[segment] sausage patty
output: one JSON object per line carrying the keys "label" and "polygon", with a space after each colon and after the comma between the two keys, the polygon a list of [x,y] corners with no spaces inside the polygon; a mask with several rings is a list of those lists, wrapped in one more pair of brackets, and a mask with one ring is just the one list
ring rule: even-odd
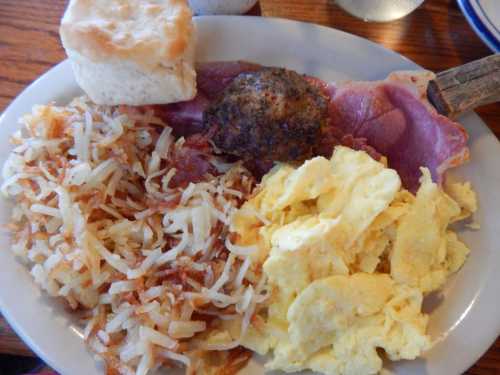
{"label": "sausage patty", "polygon": [[286,161],[306,159],[311,156],[311,149],[319,140],[321,127],[327,121],[328,99],[319,88],[309,83],[307,79],[295,72],[280,68],[263,68],[258,71],[243,73],[236,77],[210,105],[205,111],[203,117],[204,126],[212,136],[212,140],[222,152],[246,159],[256,159]]}

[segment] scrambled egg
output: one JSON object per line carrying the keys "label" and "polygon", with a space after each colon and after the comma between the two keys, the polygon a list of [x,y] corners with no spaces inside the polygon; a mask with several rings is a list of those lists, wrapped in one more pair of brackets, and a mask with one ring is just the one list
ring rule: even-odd
{"label": "scrambled egg", "polygon": [[449,227],[450,223],[469,216],[477,209],[476,198],[469,184],[451,184],[448,194],[432,182],[429,171],[422,167],[421,187],[415,196],[402,188],[399,175],[363,152],[337,146],[331,159],[316,157],[295,168],[289,165],[279,165],[264,177],[257,194],[234,215],[231,226],[241,245],[257,245],[259,251],[253,255],[253,267],[261,267],[266,275],[270,297],[264,305],[260,305],[242,344],[261,354],[271,354],[267,369],[291,372],[308,369],[328,374],[376,374],[382,369],[382,361],[377,350],[383,349],[390,360],[414,359],[431,346],[431,339],[426,333],[428,316],[421,312],[422,296],[441,287],[450,273],[457,271],[464,262],[469,251]]}

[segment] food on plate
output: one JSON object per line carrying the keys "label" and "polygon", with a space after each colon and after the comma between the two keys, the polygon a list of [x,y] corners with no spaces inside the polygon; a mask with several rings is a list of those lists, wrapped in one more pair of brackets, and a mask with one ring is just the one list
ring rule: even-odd
{"label": "food on plate", "polygon": [[[52,296],[62,298],[71,309],[83,312],[85,342],[104,360],[108,372],[145,374],[158,367],[186,366],[188,374],[233,374],[245,366],[253,351],[271,356],[266,368],[291,372],[308,369],[328,374],[377,373],[382,367],[381,350],[391,360],[414,359],[433,345],[427,331],[428,315],[421,311],[424,296],[442,287],[448,276],[460,268],[470,251],[449,225],[469,218],[477,209],[476,196],[469,183],[442,181],[443,171],[467,158],[466,137],[460,126],[438,115],[418,94],[428,79],[428,74],[393,73],[385,82],[351,82],[338,87],[282,69],[239,62],[198,65],[198,94],[193,100],[161,106],[101,106],[82,96],[66,106],[37,106],[21,120],[26,128],[12,137],[15,148],[3,168],[2,193],[16,201],[12,215],[13,251],[29,264],[35,281]],[[267,159],[280,161],[259,181],[259,174],[244,166]],[[437,140],[424,149],[406,140],[409,135],[422,141],[433,136]],[[418,184],[413,183],[413,167],[422,162]],[[408,154],[393,151],[404,146],[415,152]],[[398,137],[389,131],[390,123],[400,132]]]}
{"label": "food on plate", "polygon": [[415,192],[419,185],[419,168],[423,166],[428,168],[434,181],[441,183],[446,170],[464,163],[469,157],[469,151],[466,145],[468,136],[463,127],[445,116],[439,115],[435,109],[427,100],[426,89],[430,80],[434,77],[432,72],[393,72],[385,81],[375,82],[353,82],[342,85],[333,85],[330,113],[332,128],[341,133],[352,135],[357,138],[366,138],[369,145],[388,158],[391,167],[397,170],[405,186]]}
{"label": "food on plate", "polygon": [[[451,167],[457,166],[468,160],[467,134],[461,125],[437,113],[426,98],[426,87],[433,74],[429,72],[399,72],[389,75],[386,80],[371,82],[351,82],[327,84],[316,78],[307,77],[308,80],[329,94],[329,111],[327,125],[323,126],[319,144],[314,144],[313,154],[329,157],[333,146],[340,144],[367,151],[374,157],[387,156],[390,166],[397,170],[405,187],[414,193],[419,187],[420,167],[428,168],[434,180],[441,183],[444,172]],[[239,74],[258,71],[258,65],[242,62],[224,62],[199,65],[197,69],[198,93],[193,101],[157,107],[158,115],[168,121],[175,131],[182,133],[187,130],[197,132],[203,130],[203,115],[212,102],[219,100],[222,92]],[[278,139],[273,148],[287,147],[288,139],[284,138],[280,144]]]}
{"label": "food on plate", "polygon": [[[271,296],[257,307],[251,326],[241,341],[243,345],[261,354],[270,354],[267,369],[291,372],[308,369],[327,374],[376,374],[382,369],[381,349],[391,360],[414,359],[431,347],[432,341],[426,332],[429,316],[422,312],[422,300],[425,295],[440,288],[450,274],[458,271],[470,250],[458,238],[450,225],[471,215],[477,207],[475,195],[469,184],[454,183],[451,196],[432,180],[428,168],[421,168],[421,185],[415,195],[402,187],[399,173],[370,157],[367,153],[338,145],[330,160],[320,156],[310,159],[298,167],[280,163],[265,176],[253,195],[233,216],[230,229],[236,234],[236,243],[241,246],[256,246],[257,250],[252,255],[252,267],[262,267]],[[233,322],[226,322],[227,332],[238,334]]]}
{"label": "food on plate", "polygon": [[449,225],[467,219],[477,210],[476,196],[469,183],[444,181],[443,172],[468,160],[467,135],[460,125],[438,114],[425,98],[425,89],[432,76],[429,72],[397,72],[382,81],[332,84],[285,69],[244,62],[210,62],[193,67],[195,32],[186,0],[143,1],[135,0],[71,0],[61,24],[61,37],[79,84],[89,96],[76,97],[67,106],[41,105],[22,118],[23,129],[11,137],[15,147],[2,169],[1,193],[15,201],[9,228],[13,237],[13,250],[29,267],[35,282],[50,295],[61,299],[84,320],[83,336],[90,349],[104,360],[107,374],[148,374],[162,367],[185,367],[188,374],[233,375],[246,366],[253,352],[268,355],[267,369],[291,372],[309,369],[327,374],[375,374],[383,368],[382,352],[391,360],[414,359],[433,345],[427,330],[429,316],[421,310],[424,296],[442,287],[449,275],[460,269],[470,251]]}
{"label": "food on plate", "polygon": [[[83,312],[85,343],[104,360],[108,373],[145,374],[159,367],[185,366],[193,374],[234,374],[246,365],[253,351],[271,356],[266,368],[291,372],[308,369],[328,374],[374,374],[382,369],[381,350],[391,360],[414,359],[433,345],[427,331],[428,315],[421,311],[424,296],[442,287],[448,276],[461,267],[470,251],[449,225],[469,218],[477,209],[476,196],[469,183],[443,181],[444,170],[467,160],[466,134],[460,125],[437,114],[423,96],[430,73],[393,72],[386,81],[331,84],[281,68],[268,68],[246,62],[204,63],[197,66],[197,96],[191,100],[164,105],[118,106],[98,105],[84,95],[66,106],[40,105],[22,119],[25,129],[12,137],[15,148],[3,168],[2,193],[16,202],[12,215],[13,251],[29,265],[35,281],[52,296],[62,298],[71,309]],[[67,12],[75,12],[81,4],[75,0]]]}
{"label": "food on plate", "polygon": [[77,82],[95,103],[110,105],[126,104],[135,105],[170,103],[192,99],[196,93],[196,75],[194,69],[195,31],[192,21],[192,14],[186,0],[165,0],[161,1],[143,0],[71,0],[61,23],[60,34],[66,52],[71,61]]}
{"label": "food on plate", "polygon": [[[89,347],[105,361],[108,373],[145,374],[158,367],[187,366],[187,373],[212,374],[234,374],[246,365],[253,351],[271,356],[266,368],[293,371],[310,369],[327,374],[377,373],[382,367],[381,349],[391,360],[414,359],[433,345],[427,331],[428,315],[422,312],[423,296],[441,288],[448,276],[460,268],[470,251],[449,225],[470,217],[477,209],[476,197],[469,183],[434,181],[429,167],[420,168],[420,184],[415,194],[404,186],[399,171],[390,168],[391,159],[376,153],[362,141],[349,147],[331,143],[332,157],[314,156],[304,162],[278,163],[260,180],[243,166],[242,154],[231,161],[210,144],[210,130],[204,129],[182,138],[158,116],[157,107],[101,106],[81,96],[62,108],[54,105],[37,106],[21,120],[26,128],[12,137],[15,148],[4,165],[1,192],[16,201],[9,226],[13,236],[13,251],[30,265],[35,282],[51,295],[63,299],[71,309],[80,311],[85,321],[84,336]],[[255,65],[246,65],[249,71],[240,78],[247,84],[264,72],[289,76],[289,71],[256,69]],[[311,95],[306,105],[316,107],[321,135],[329,125],[320,123],[323,100]],[[253,101],[254,84],[242,89]],[[224,98],[228,91],[220,86],[214,97]]]}
{"label": "food on plate", "polygon": [[323,91],[309,83],[303,76],[295,72],[281,68],[263,68],[257,71],[238,74],[218,96],[205,111],[203,116],[204,128],[211,133],[214,143],[222,152],[246,159],[265,159],[273,161],[291,161],[299,159],[303,160],[311,155],[313,146],[319,142],[321,129],[326,125],[328,109],[328,98]]}
{"label": "food on plate", "polygon": [[254,179],[239,163],[225,164],[213,155],[208,144],[198,137],[174,139],[169,128],[150,111],[140,111],[131,107],[110,107],[97,105],[81,96],[62,108],[52,105],[36,106],[32,113],[21,118],[25,128],[13,136],[14,149],[3,168],[2,193],[15,200],[10,228],[13,238],[13,251],[29,265],[35,282],[52,296],[63,299],[72,310],[82,312],[86,323],[83,333],[88,346],[105,360],[108,374],[144,374],[159,366],[185,365],[190,373],[206,374],[218,372],[220,365],[234,373],[248,361],[249,351],[238,347],[238,341],[211,344],[207,337],[212,337],[223,320],[241,316],[241,331],[246,330],[256,304],[265,298],[263,274],[249,269],[248,249],[231,243],[227,235],[231,215],[249,196],[254,185]]}

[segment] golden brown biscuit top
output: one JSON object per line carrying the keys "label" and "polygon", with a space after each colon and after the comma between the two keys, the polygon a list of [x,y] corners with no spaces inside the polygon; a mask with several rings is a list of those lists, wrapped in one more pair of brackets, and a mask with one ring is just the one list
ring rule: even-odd
{"label": "golden brown biscuit top", "polygon": [[65,48],[74,50],[96,62],[107,61],[116,59],[133,61],[150,69],[160,64],[167,66],[174,64],[177,60],[182,58],[188,48],[193,36],[192,14],[186,0],[71,0],[61,23],[60,31],[62,40]]}

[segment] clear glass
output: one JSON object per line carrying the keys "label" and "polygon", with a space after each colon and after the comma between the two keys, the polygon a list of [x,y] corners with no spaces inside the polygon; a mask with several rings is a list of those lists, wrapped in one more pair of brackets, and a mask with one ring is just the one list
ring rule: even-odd
{"label": "clear glass", "polygon": [[384,22],[391,21],[405,16],[413,11],[425,1],[423,0],[335,0],[335,3],[352,15],[367,21]]}

